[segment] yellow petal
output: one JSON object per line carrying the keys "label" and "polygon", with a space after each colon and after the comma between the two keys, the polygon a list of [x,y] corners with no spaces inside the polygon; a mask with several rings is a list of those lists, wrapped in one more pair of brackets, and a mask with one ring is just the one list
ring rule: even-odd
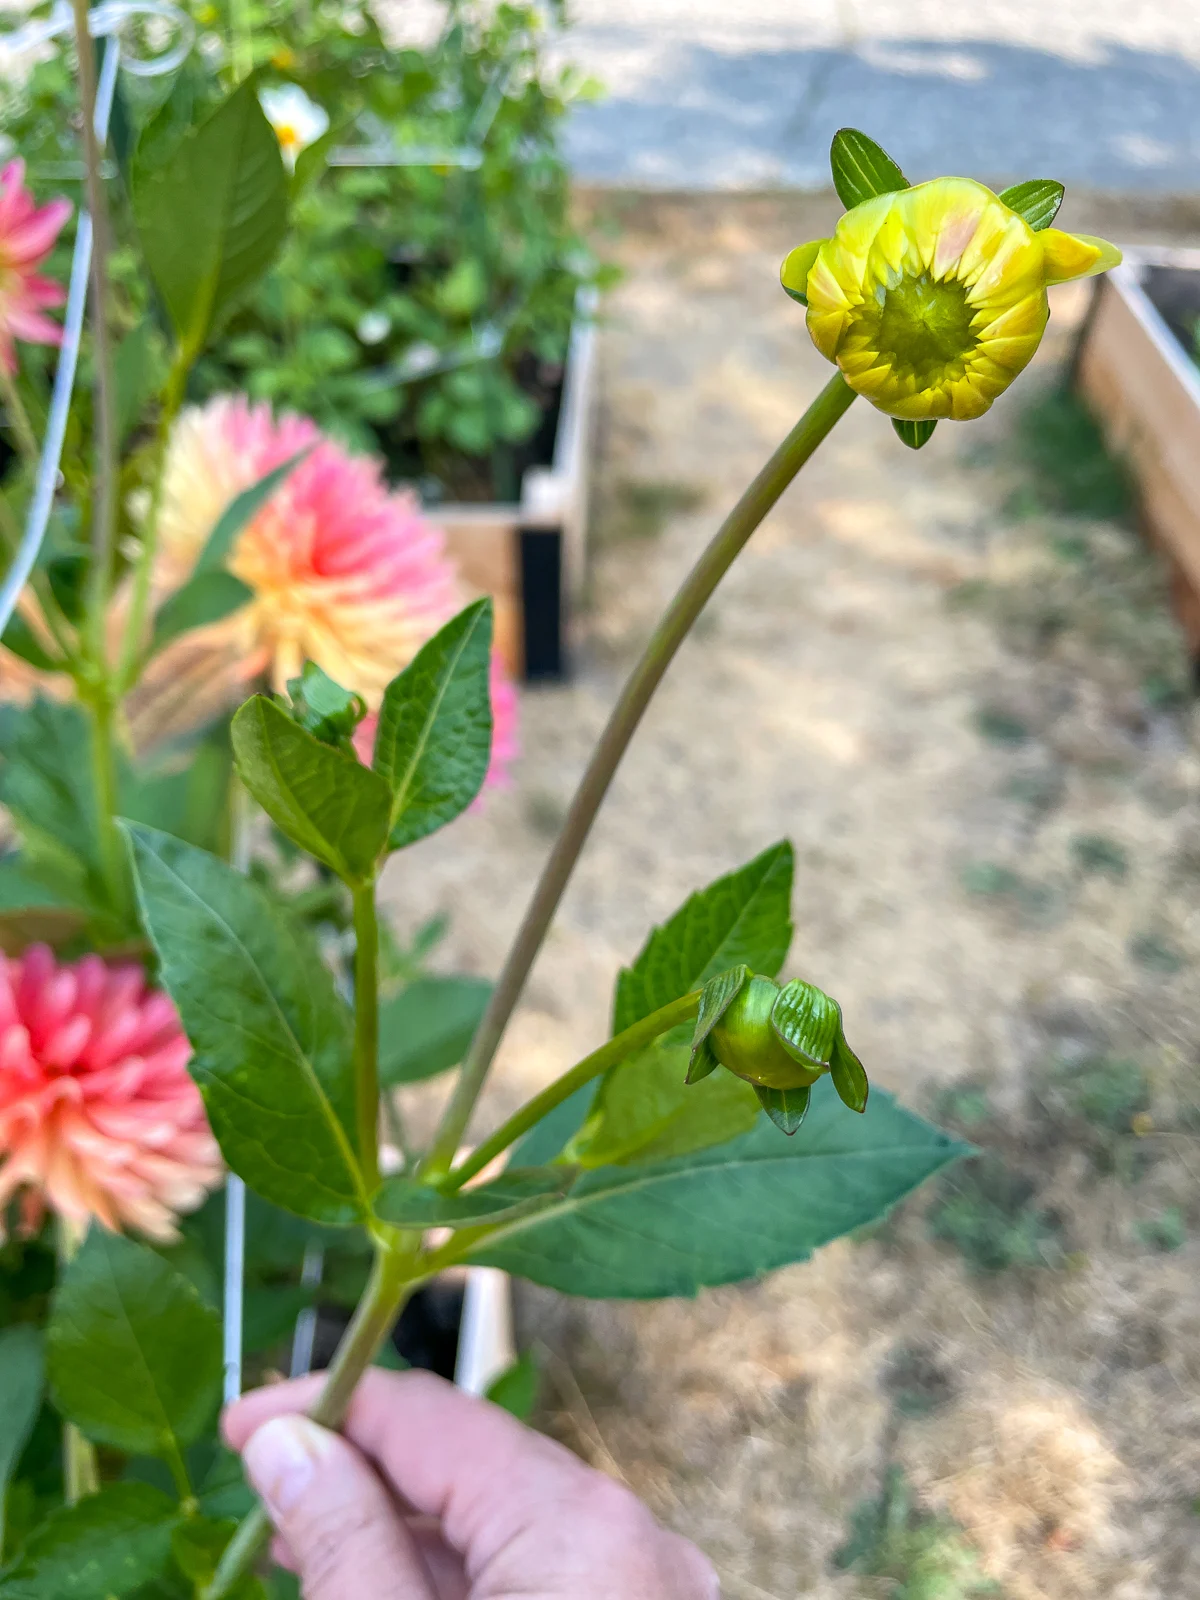
{"label": "yellow petal", "polygon": [[784,289],[807,297],[807,286],[809,274],[816,260],[824,240],[815,240],[794,248],[785,259],[781,267],[780,280]]}
{"label": "yellow petal", "polygon": [[1104,240],[1090,236],[1071,234],[1061,230],[1048,228],[1035,235],[1043,247],[1045,283],[1053,284],[1096,275],[1120,264],[1123,256],[1118,249]]}

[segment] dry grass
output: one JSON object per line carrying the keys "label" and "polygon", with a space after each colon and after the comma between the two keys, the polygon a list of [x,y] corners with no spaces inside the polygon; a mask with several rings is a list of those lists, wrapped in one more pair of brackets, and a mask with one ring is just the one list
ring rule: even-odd
{"label": "dry grass", "polygon": [[[1049,388],[1082,299],[1059,297],[1055,338],[1023,389],[972,428],[943,427],[920,456],[905,451],[868,407],[858,405],[760,533],[671,674],[615,786],[504,1052],[489,1115],[581,1054],[602,1034],[615,968],[690,890],[786,833],[799,851],[793,967],[836,993],[871,1074],[923,1111],[964,1119],[1050,1228],[1047,1261],[988,1271],[930,1230],[928,1193],[868,1241],[839,1243],[811,1263],[685,1304],[579,1304],[528,1292],[524,1321],[556,1355],[544,1421],[587,1455],[623,1476],[718,1560],[730,1597],[820,1600],[900,1594],[899,1580],[833,1566],[855,1508],[899,1468],[929,1515],[952,1519],[1004,1594],[1019,1600],[1200,1598],[1200,1056],[1199,771],[1177,637],[1163,608],[1161,576],[1126,527],[1056,502],[1017,443],[1021,410]],[[526,697],[524,758],[515,791],[458,828],[455,849],[419,847],[397,872],[394,904],[406,925],[439,908],[455,918],[449,955],[472,968],[493,970],[545,847],[543,818],[562,805],[630,657],[702,538],[825,376],[774,276],[787,245],[829,230],[825,200],[753,198],[623,202],[619,251],[628,273],[606,313],[599,474],[609,484],[683,485],[706,496],[703,508],[655,503],[657,538],[615,537],[596,554],[582,671],[570,687]],[[1138,219],[1097,207],[1072,223],[1128,239]]]}

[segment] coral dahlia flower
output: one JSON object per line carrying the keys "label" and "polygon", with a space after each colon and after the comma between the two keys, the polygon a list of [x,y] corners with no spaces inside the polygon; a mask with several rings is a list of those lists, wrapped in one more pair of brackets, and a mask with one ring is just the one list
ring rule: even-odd
{"label": "coral dahlia flower", "polygon": [[0,170],[0,363],[8,373],[16,371],[15,339],[54,345],[61,341],[61,327],[43,314],[45,309],[62,304],[66,295],[59,284],[38,275],[36,270],[50,252],[72,208],[66,199],[57,199],[39,208],[24,184],[24,162],[16,159]]}
{"label": "coral dahlia flower", "polygon": [[222,1165],[196,1088],[186,1069],[191,1050],[170,998],[148,988],[139,965],[108,965],[96,954],[62,965],[46,946],[32,946],[19,958],[0,957],[0,1209],[20,1192],[24,1224],[36,1227],[47,1207],[79,1228],[94,1217],[110,1229],[133,1228],[160,1241],[174,1238],[176,1215],[194,1209],[219,1179]]}
{"label": "coral dahlia flower", "polygon": [[[360,694],[373,714],[388,683],[467,600],[441,531],[425,519],[414,496],[389,490],[375,460],[351,455],[322,435],[312,420],[288,414],[274,417],[269,406],[226,395],[183,413],[173,432],[165,469],[159,528],[156,604],[185,582],[218,518],[235,496],[307,447],[311,450],[239,535],[228,565],[254,592],[253,600],[228,618],[185,636],[160,656],[150,670],[155,709],[134,710],[137,720],[169,727],[181,715],[192,724],[230,703],[263,678],[279,693],[310,659],[338,683]],[[501,775],[514,747],[515,693],[495,660],[492,677],[495,728],[491,780]]]}

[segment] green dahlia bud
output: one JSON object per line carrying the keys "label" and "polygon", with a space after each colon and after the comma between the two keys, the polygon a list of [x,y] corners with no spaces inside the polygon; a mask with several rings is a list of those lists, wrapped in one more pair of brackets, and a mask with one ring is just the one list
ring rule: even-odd
{"label": "green dahlia bud", "polygon": [[349,748],[356,728],[366,715],[366,705],[361,695],[343,688],[328,676],[314,662],[306,661],[299,677],[288,680],[287,689],[292,702],[292,715],[298,723],[322,742],[336,747]]}
{"label": "green dahlia bud", "polygon": [[721,1066],[753,1085],[767,1114],[789,1135],[798,1129],[808,1108],[811,1086],[828,1071],[841,1100],[852,1110],[864,1111],[869,1088],[863,1067],[845,1041],[840,1006],[815,986],[796,980],[782,987],[772,979],[751,974],[744,965],[712,979],[703,992],[694,1035],[688,1082],[696,1082]]}

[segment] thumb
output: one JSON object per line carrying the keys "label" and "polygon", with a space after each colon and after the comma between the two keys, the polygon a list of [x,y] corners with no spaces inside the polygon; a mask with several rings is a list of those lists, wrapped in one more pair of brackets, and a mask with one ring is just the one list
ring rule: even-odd
{"label": "thumb", "polygon": [[425,1566],[389,1494],[364,1458],[343,1438],[294,1413],[269,1420],[250,1437],[242,1451],[246,1474],[261,1497],[301,1582],[305,1600],[435,1600]]}

